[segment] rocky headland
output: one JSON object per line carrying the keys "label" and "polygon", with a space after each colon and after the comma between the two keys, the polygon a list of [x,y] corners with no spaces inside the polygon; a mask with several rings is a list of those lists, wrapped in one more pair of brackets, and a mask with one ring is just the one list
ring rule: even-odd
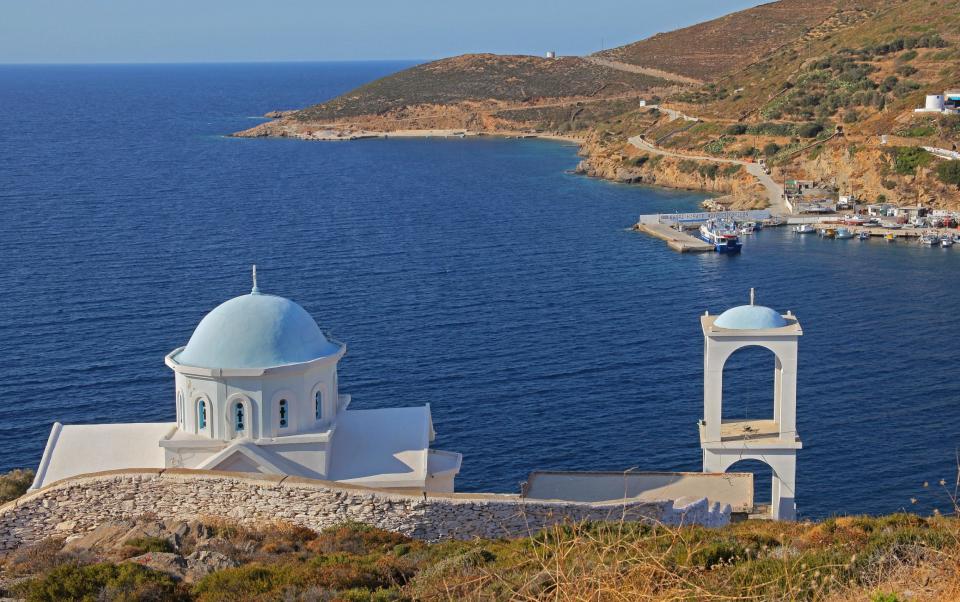
{"label": "rocky headland", "polygon": [[[941,159],[922,147],[952,149],[960,142],[960,116],[917,114],[913,109],[923,105],[925,94],[960,87],[960,14],[950,0],[781,0],[586,57],[547,58],[485,54],[467,55],[422,64],[375,81],[333,99],[300,110],[269,112],[270,121],[234,135],[244,137],[275,136],[320,141],[353,140],[371,137],[499,135],[553,137],[581,144],[579,172],[616,181],[689,189],[725,195],[726,206],[751,209],[770,202],[756,177],[728,162],[765,162],[775,180],[810,179],[871,202],[922,203],[929,206],[960,209],[960,190]],[[639,149],[629,141],[640,135],[654,147]]]}

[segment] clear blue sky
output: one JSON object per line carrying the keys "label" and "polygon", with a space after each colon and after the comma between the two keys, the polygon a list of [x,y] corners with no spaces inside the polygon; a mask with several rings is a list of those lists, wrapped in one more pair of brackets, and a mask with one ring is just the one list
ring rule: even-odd
{"label": "clear blue sky", "polygon": [[0,63],[179,62],[396,59],[429,59],[469,52],[540,54],[551,48],[562,54],[584,54],[631,41],[762,3],[756,0],[577,0],[487,0],[479,3],[460,0],[182,0],[0,0]]}

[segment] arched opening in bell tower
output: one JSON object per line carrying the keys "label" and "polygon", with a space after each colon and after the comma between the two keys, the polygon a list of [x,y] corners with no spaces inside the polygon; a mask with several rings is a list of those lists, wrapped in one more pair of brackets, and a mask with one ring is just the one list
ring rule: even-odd
{"label": "arched opening in bell tower", "polygon": [[757,345],[749,345],[736,350],[724,362],[722,378],[722,421],[759,420],[775,420],[775,401],[776,403],[779,360],[773,351],[765,347]]}
{"label": "arched opening in bell tower", "polygon": [[728,473],[753,473],[753,494],[754,512],[770,507],[771,503],[773,487],[773,470],[771,466],[759,460],[753,459],[745,459],[734,462],[723,472]]}

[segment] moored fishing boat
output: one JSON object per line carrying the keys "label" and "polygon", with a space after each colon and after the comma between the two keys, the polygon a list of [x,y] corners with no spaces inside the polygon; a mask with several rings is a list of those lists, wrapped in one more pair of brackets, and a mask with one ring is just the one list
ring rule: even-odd
{"label": "moored fishing boat", "polygon": [[849,239],[854,237],[854,233],[849,229],[845,227],[841,227],[836,230],[834,235],[836,239]]}
{"label": "moored fishing boat", "polygon": [[816,230],[813,224],[805,223],[795,226],[793,230],[796,234],[807,234],[814,233]]}
{"label": "moored fishing boat", "polygon": [[920,244],[928,246],[934,246],[940,244],[940,240],[939,236],[934,233],[926,233],[921,236],[919,240]]}
{"label": "moored fishing boat", "polygon": [[871,238],[871,234],[866,230],[861,230],[858,235],[858,239],[861,240],[868,240]]}
{"label": "moored fishing boat", "polygon": [[713,245],[716,252],[723,253],[739,253],[742,246],[736,231],[734,224],[718,220],[709,220],[701,226],[699,231],[701,239]]}
{"label": "moored fishing boat", "polygon": [[941,238],[940,243],[941,247],[947,248],[952,247],[955,241],[953,236],[949,235],[945,235]]}

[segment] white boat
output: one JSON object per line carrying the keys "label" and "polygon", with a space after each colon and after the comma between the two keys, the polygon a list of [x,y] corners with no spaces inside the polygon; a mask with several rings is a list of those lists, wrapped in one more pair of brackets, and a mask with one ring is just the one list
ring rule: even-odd
{"label": "white boat", "polygon": [[945,235],[941,238],[940,243],[941,247],[947,248],[952,247],[955,241],[953,236]]}
{"label": "white boat", "polygon": [[812,224],[806,223],[795,226],[793,230],[797,234],[806,234],[815,233],[816,231],[815,227]]}
{"label": "white boat", "polygon": [[935,234],[928,233],[921,236],[919,240],[920,244],[930,246],[934,246],[940,244],[940,238]]}
{"label": "white boat", "polygon": [[868,240],[871,238],[871,234],[866,230],[861,230],[858,235],[858,239],[861,240]]}
{"label": "white boat", "polygon": [[841,227],[836,230],[835,235],[834,235],[836,239],[850,239],[854,237],[854,233],[849,229],[844,227]]}
{"label": "white boat", "polygon": [[742,246],[733,223],[720,220],[710,220],[701,226],[699,232],[700,238],[714,246],[716,252],[723,253],[739,253]]}
{"label": "white boat", "polygon": [[739,231],[741,235],[750,235],[754,234],[755,230],[752,226],[748,225],[743,225],[745,226],[740,227]]}

